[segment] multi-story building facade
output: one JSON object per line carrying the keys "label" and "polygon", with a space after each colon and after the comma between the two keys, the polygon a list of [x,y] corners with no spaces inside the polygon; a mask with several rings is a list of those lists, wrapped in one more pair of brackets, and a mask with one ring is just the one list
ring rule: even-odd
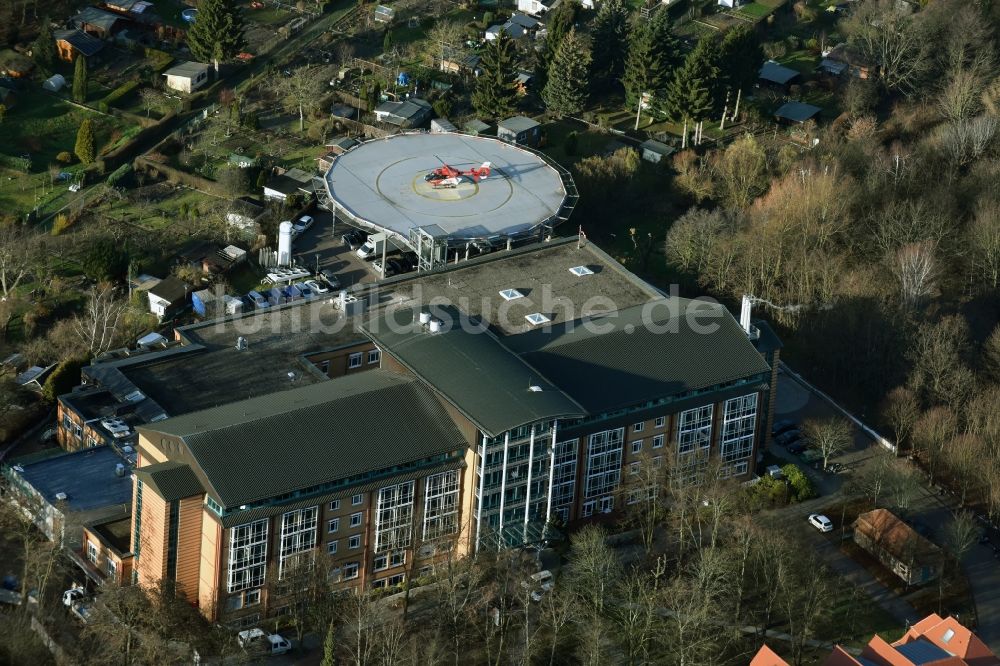
{"label": "multi-story building facade", "polygon": [[287,577],[322,568],[341,588],[392,586],[432,566],[444,551],[460,555],[485,547],[514,546],[544,539],[546,526],[614,516],[629,500],[622,491],[644,465],[664,466],[695,480],[712,460],[723,477],[749,480],[769,426],[780,344],[766,326],[744,330],[722,305],[667,296],[634,276],[597,248],[573,239],[491,254],[456,265],[354,288],[350,308],[344,299],[314,301],[178,329],[174,348],[84,369],[90,390],[107,389],[120,400],[138,390],[137,408],[157,416],[139,425],[132,511],[132,563],[135,581],[146,586],[168,578],[211,619],[247,626],[287,608]]}

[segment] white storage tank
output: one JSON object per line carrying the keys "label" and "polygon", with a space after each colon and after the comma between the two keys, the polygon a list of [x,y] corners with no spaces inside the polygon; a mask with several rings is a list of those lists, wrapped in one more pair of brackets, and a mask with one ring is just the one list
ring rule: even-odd
{"label": "white storage tank", "polygon": [[290,266],[292,255],[292,223],[286,220],[281,222],[279,226],[278,241],[278,256],[277,260],[279,266]]}

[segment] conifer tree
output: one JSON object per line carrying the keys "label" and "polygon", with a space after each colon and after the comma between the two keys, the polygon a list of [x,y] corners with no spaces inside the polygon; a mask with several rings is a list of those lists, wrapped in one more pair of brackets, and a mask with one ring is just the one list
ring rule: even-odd
{"label": "conifer tree", "polygon": [[88,81],[88,71],[86,58],[81,54],[76,57],[75,64],[72,93],[74,101],[80,103],[84,103],[87,97]]}
{"label": "conifer tree", "polygon": [[714,93],[718,86],[719,70],[717,66],[717,52],[711,40],[706,38],[700,40],[693,51],[689,53],[683,64],[675,73],[673,79],[667,89],[664,109],[669,118],[675,122],[687,119],[697,121],[705,119],[717,104]]}
{"label": "conifer tree", "polygon": [[511,37],[505,31],[501,31],[496,39],[487,43],[481,54],[480,68],[484,71],[477,77],[472,97],[472,104],[479,115],[490,118],[503,118],[511,115],[516,108],[517,94],[515,82],[516,76],[516,59],[515,45]]}
{"label": "conifer tree", "polygon": [[628,48],[629,16],[628,9],[622,0],[606,0],[601,5],[593,24],[592,35],[592,68],[595,76],[606,81],[619,81],[624,71]]}
{"label": "conifer tree", "polygon": [[580,11],[580,5],[578,0],[569,0],[561,3],[546,15],[546,33],[543,50],[537,61],[535,70],[537,84],[543,88],[547,82],[548,70],[554,58],[560,42],[573,26]]}
{"label": "conifer tree", "polygon": [[588,74],[591,61],[590,45],[587,40],[576,33],[575,29],[571,29],[561,42],[550,68],[548,81],[542,92],[542,97],[548,109],[559,117],[576,114],[584,109],[589,92],[588,85]]}
{"label": "conifer tree", "polygon": [[673,33],[667,12],[662,10],[655,13],[651,21],[639,25],[630,43],[623,79],[626,95],[627,108],[636,108],[643,93],[649,93],[655,96],[661,94],[670,81],[674,70],[681,61],[679,41]]}
{"label": "conifer tree", "polygon": [[94,130],[92,121],[90,118],[83,120],[78,131],[74,152],[83,164],[89,164],[93,162],[95,158],[95,141]]}
{"label": "conifer tree", "polygon": [[718,61],[724,84],[731,89],[733,93],[738,90],[747,90],[751,88],[758,78],[760,65],[764,60],[764,54],[757,34],[749,24],[741,24],[726,33],[719,46],[718,53]]}
{"label": "conifer tree", "polygon": [[50,76],[54,70],[57,58],[54,39],[51,29],[48,17],[41,19],[38,36],[32,46],[32,58],[35,64],[45,76]]}
{"label": "conifer tree", "polygon": [[227,60],[232,58],[245,48],[245,29],[242,11],[235,0],[203,0],[199,7],[197,18],[187,34],[187,42],[192,54],[198,61],[207,63],[216,60]]}

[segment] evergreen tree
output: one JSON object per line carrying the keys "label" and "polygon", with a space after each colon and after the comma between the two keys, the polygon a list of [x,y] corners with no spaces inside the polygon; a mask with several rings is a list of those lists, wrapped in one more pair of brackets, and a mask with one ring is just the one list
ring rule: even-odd
{"label": "evergreen tree", "polygon": [[629,12],[623,0],[606,0],[600,6],[592,28],[592,55],[593,71],[596,76],[606,81],[617,81],[621,79],[624,70],[627,53],[629,25]]}
{"label": "evergreen tree", "polygon": [[193,56],[198,60],[206,63],[218,59],[224,60],[231,59],[245,48],[244,19],[236,0],[203,0],[199,7],[196,21],[187,33],[187,44]]}
{"label": "evergreen tree", "polygon": [[758,78],[760,65],[764,60],[764,54],[756,33],[749,24],[741,24],[726,33],[719,46],[718,53],[718,63],[723,75],[724,83],[734,94],[738,90],[747,90],[751,88]]}
{"label": "evergreen tree", "polygon": [[667,11],[662,10],[655,13],[651,22],[639,25],[630,44],[623,79],[626,95],[626,106],[634,110],[638,105],[641,96],[645,91],[655,96],[661,94],[669,83],[674,71],[681,62],[680,44],[673,32]]}
{"label": "evergreen tree", "polygon": [[676,122],[686,119],[697,121],[705,119],[717,104],[714,93],[718,86],[719,70],[717,66],[717,52],[711,40],[704,37],[688,55],[683,64],[676,72],[667,90],[664,109],[669,118]]}
{"label": "evergreen tree", "polygon": [[336,660],[336,647],[334,633],[334,624],[331,622],[326,632],[323,647],[323,657],[320,666],[335,666]]}
{"label": "evergreen tree", "polygon": [[590,45],[587,40],[576,33],[572,28],[561,42],[550,68],[548,81],[542,92],[542,98],[548,109],[559,117],[576,114],[584,109],[589,92],[588,87],[588,73],[591,60]]}
{"label": "evergreen tree", "polygon": [[93,162],[95,158],[95,141],[94,130],[92,121],[90,118],[83,120],[78,131],[74,152],[83,164],[89,164]]}
{"label": "evergreen tree", "polygon": [[511,115],[516,108],[517,94],[515,82],[517,57],[513,40],[505,31],[501,31],[497,38],[487,43],[481,54],[480,68],[484,71],[477,77],[472,97],[472,104],[479,115],[490,118],[503,118]]}
{"label": "evergreen tree", "polygon": [[393,38],[391,30],[392,29],[387,27],[385,30],[383,40],[383,53],[388,53],[391,49],[393,45]]}
{"label": "evergreen tree", "polygon": [[556,52],[561,41],[574,25],[580,10],[579,0],[570,0],[561,3],[546,16],[546,34],[544,42],[544,47],[536,64],[535,78],[538,86],[542,88],[546,85],[549,67],[553,60]]}
{"label": "evergreen tree", "polygon": [[86,58],[81,54],[76,57],[72,92],[74,101],[80,103],[84,103],[87,97],[88,81],[88,71]]}
{"label": "evergreen tree", "polygon": [[35,64],[46,77],[51,76],[54,70],[57,59],[53,34],[52,34],[48,17],[46,17],[41,20],[38,36],[32,47],[32,57]]}

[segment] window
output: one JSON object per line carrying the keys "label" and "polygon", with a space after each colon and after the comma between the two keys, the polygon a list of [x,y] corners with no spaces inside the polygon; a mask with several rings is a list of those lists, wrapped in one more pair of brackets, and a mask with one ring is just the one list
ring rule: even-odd
{"label": "window", "polygon": [[700,448],[706,448],[710,446],[713,405],[704,406],[681,412],[678,425],[678,453],[683,454],[694,450],[696,446]]}
{"label": "window", "polygon": [[662,447],[664,443],[664,435],[655,435],[652,440],[652,448],[657,449]]}
{"label": "window", "polygon": [[384,553],[375,557],[373,563],[373,570],[377,572],[388,568],[388,553]]}
{"label": "window", "polygon": [[316,545],[319,507],[314,506],[287,512],[282,515],[279,566],[279,580],[284,579],[286,572],[301,565],[311,566],[313,551]]}
{"label": "window", "polygon": [[339,527],[339,518],[337,518],[328,520],[328,533],[334,533],[338,531]]}
{"label": "window", "polygon": [[358,512],[350,515],[350,527],[357,527],[361,525],[362,519],[362,512]]}
{"label": "window", "polygon": [[564,442],[557,443],[555,449],[555,458],[553,467],[552,500],[553,507],[564,506],[572,503],[574,499],[579,439],[574,439]]}
{"label": "window", "polygon": [[329,511],[335,511],[339,510],[340,506],[340,500],[334,500],[329,503]]}
{"label": "window", "polygon": [[583,265],[571,267],[569,270],[572,274],[578,277],[582,277],[587,275],[591,275],[595,272],[588,267]]}
{"label": "window", "polygon": [[106,561],[106,571],[109,577],[116,578],[117,570],[117,562],[109,557]]}
{"label": "window", "polygon": [[320,362],[318,366],[320,370],[323,374],[329,374],[330,364],[330,360],[325,360]]}
{"label": "window", "polygon": [[587,471],[585,482],[585,498],[591,498],[613,492],[617,487],[620,481],[622,462],[622,452],[624,432],[623,427],[590,435],[588,445]]}
{"label": "window", "polygon": [[633,432],[638,433],[638,432],[642,432],[644,428],[644,422],[640,422],[633,424]]}
{"label": "window", "polygon": [[361,539],[360,535],[354,535],[349,538],[349,549],[356,549],[360,547]]}
{"label": "window", "polygon": [[338,548],[339,540],[334,540],[327,543],[327,551],[329,555],[334,555],[338,552]]}
{"label": "window", "polygon": [[260,604],[261,592],[259,589],[244,592],[244,606],[251,606]]}
{"label": "window", "polygon": [[379,363],[380,359],[380,350],[378,349],[368,350],[367,363],[370,364],[375,364]]}
{"label": "window", "polygon": [[652,459],[652,463],[655,468],[658,468],[662,466],[662,456],[657,456]]}
{"label": "window", "polygon": [[383,589],[386,587],[387,583],[386,579],[382,578],[384,579],[379,579],[372,582],[372,589]]}
{"label": "window", "polygon": [[605,514],[609,513],[613,510],[614,506],[614,497],[605,497],[600,500],[600,511]]}
{"label": "window", "polygon": [[93,448],[99,445],[98,439],[92,435],[88,435],[86,442],[86,446],[89,448]]}
{"label": "window", "polygon": [[665,427],[666,420],[666,416],[660,416],[655,419],[655,428],[661,428]]}
{"label": "window", "polygon": [[406,561],[406,551],[395,551],[390,554],[390,559],[389,563],[391,567],[402,566]]}
{"label": "window", "polygon": [[631,450],[632,454],[639,454],[642,450],[643,444],[643,440],[636,440],[631,443]]}
{"label": "window", "polygon": [[634,476],[639,474],[640,470],[640,462],[632,462],[629,466],[629,474]]}
{"label": "window", "polygon": [[356,494],[352,496],[352,505],[355,506],[361,505],[363,502],[363,494]]}
{"label": "window", "polygon": [[393,586],[401,585],[405,579],[405,574],[396,574],[388,578],[388,585]]}
{"label": "window", "polygon": [[516,289],[505,289],[498,292],[505,301],[509,301],[524,297],[522,293]]}
{"label": "window", "polygon": [[730,462],[749,458],[753,449],[757,414],[757,394],[753,393],[744,396],[730,399],[725,402],[720,451],[723,462]]}
{"label": "window", "polygon": [[349,580],[358,578],[358,573],[359,567],[358,563],[351,563],[344,566],[342,572],[344,580]]}
{"label": "window", "polygon": [[229,562],[228,592],[231,593],[246,589],[263,586],[265,578],[268,531],[268,521],[263,519],[231,528],[229,538],[230,543]]}
{"label": "window", "polygon": [[98,549],[96,545],[92,542],[88,541],[88,545],[87,549],[88,555],[88,559],[93,563],[98,563]]}
{"label": "window", "polygon": [[457,511],[459,492],[459,470],[452,470],[429,476],[425,480],[424,505],[423,540],[431,540],[446,535],[453,534],[458,531]]}
{"label": "window", "polygon": [[396,485],[384,487],[379,489],[375,522],[375,552],[387,550],[406,547],[410,545],[415,482],[411,480]]}
{"label": "window", "polygon": [[362,353],[357,352],[355,353],[351,353],[349,357],[349,369],[359,368],[362,364]]}
{"label": "window", "polygon": [[582,514],[584,517],[588,517],[592,515],[594,510],[595,505],[595,501],[588,501],[583,504],[582,509]]}

